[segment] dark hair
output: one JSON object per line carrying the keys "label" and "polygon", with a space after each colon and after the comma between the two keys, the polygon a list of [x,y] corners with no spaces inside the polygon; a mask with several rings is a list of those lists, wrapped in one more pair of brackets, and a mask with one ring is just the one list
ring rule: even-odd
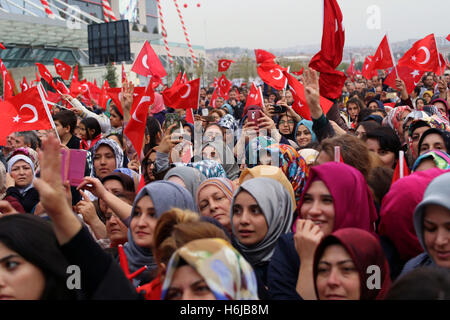
{"label": "dark hair", "polygon": [[358,123],[361,122],[366,121],[365,119],[373,113],[376,111],[371,109],[365,108],[363,109],[361,109],[358,115]]}
{"label": "dark hair", "polygon": [[151,149],[158,145],[157,144],[156,138],[158,133],[162,133],[162,131],[161,126],[159,122],[155,117],[149,116],[147,119],[146,127],[150,136],[150,141],[146,146],[145,144],[144,153],[145,154]]}
{"label": "dark hair", "polygon": [[77,118],[75,114],[75,113],[70,110],[64,110],[64,109],[59,112],[54,114],[53,116],[53,120],[55,121],[59,121],[61,123],[62,127],[66,127],[69,126],[70,128],[70,134],[73,134],[76,127],[77,122]]}
{"label": "dark hair", "polygon": [[123,134],[118,132],[112,132],[114,133],[110,133],[105,137],[108,138],[112,136],[116,136],[118,138],[120,145],[123,148],[124,147],[123,142]]}
{"label": "dark hair", "polygon": [[426,136],[427,136],[434,133],[439,135],[443,138],[446,150],[445,149],[446,154],[450,152],[450,133],[446,131],[443,131],[439,129],[435,128],[431,128],[427,130],[421,135],[418,146],[419,154],[420,154],[421,147]]}
{"label": "dark hair", "polygon": [[382,200],[388,192],[390,188],[394,171],[392,168],[380,167],[374,167],[370,172],[367,181],[368,184],[373,193],[374,200],[378,206],[381,206]]}
{"label": "dark hair", "polygon": [[385,299],[386,300],[450,300],[450,274],[448,269],[442,269],[435,267],[420,267],[409,272],[393,283]]}
{"label": "dark hair", "polygon": [[421,89],[421,87],[417,86],[414,88],[414,92],[417,96],[420,95]]}
{"label": "dark hair", "polygon": [[[85,119],[80,120],[82,121],[81,122],[86,128],[87,141],[88,140],[92,140],[96,138],[97,136],[101,134],[101,128],[99,123],[95,118],[89,117]],[[94,134],[91,136],[89,132],[89,129],[94,129]]]}
{"label": "dark hair", "polygon": [[118,108],[115,104],[111,104],[110,112],[113,111],[119,116],[121,120],[123,120],[123,116],[121,112],[120,112]]}
{"label": "dark hair", "polygon": [[36,216],[25,214],[6,215],[0,219],[0,242],[10,249],[16,252],[26,260],[41,270],[45,278],[45,287],[40,300],[62,300],[75,299],[77,294],[76,290],[69,290],[66,283],[68,262],[62,253],[51,224],[42,218]]}
{"label": "dark hair", "polygon": [[359,123],[356,129],[357,130],[361,125],[365,129],[366,133],[382,126],[377,122],[373,121],[363,121]]}
{"label": "dark hair", "polygon": [[129,176],[123,173],[119,172],[112,172],[106,176],[101,180],[102,184],[109,180],[115,180],[121,183],[121,184],[126,191],[135,192],[135,187],[133,179]]}
{"label": "dark hair", "polygon": [[401,149],[401,143],[399,138],[393,129],[389,127],[379,127],[366,133],[366,139],[374,139],[378,141],[380,146],[380,150],[385,150],[393,152],[395,154],[395,158],[398,159],[398,154]]}
{"label": "dark hair", "polygon": [[41,142],[38,136],[37,135],[34,131],[24,131],[20,132],[16,132],[16,137],[24,137],[24,143],[28,145],[34,150],[36,150],[38,146],[39,148]]}

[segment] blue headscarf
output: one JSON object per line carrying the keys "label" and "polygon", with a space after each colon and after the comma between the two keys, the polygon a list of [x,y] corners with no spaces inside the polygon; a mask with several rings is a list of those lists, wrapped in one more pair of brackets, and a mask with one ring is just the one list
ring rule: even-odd
{"label": "blue headscarf", "polygon": [[298,122],[294,131],[294,137],[296,138],[299,126],[302,125],[306,126],[310,132],[312,137],[312,138],[311,142],[315,142],[317,141],[317,137],[313,130],[313,122],[308,120],[307,120],[304,119],[299,122]]}

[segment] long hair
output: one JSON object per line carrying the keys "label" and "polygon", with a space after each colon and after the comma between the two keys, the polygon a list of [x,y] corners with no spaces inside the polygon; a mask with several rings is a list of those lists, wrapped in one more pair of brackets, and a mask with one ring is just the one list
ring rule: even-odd
{"label": "long hair", "polygon": [[76,290],[69,290],[66,283],[68,262],[60,250],[54,231],[50,223],[39,217],[26,214],[15,214],[0,218],[0,242],[11,250],[16,252],[26,260],[41,270],[45,278],[45,287],[40,300],[65,300],[76,299],[77,295]]}
{"label": "long hair", "polygon": [[[101,128],[99,123],[95,118],[89,117],[90,118],[82,119],[81,122],[82,123],[85,125],[86,129],[87,140],[92,140],[96,138],[100,133],[101,135]],[[94,129],[94,133],[91,137],[89,130],[90,129]]]}

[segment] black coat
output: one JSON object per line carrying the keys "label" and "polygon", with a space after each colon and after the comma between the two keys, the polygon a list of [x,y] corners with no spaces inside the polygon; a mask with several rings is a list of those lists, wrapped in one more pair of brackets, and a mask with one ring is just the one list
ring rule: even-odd
{"label": "black coat", "polygon": [[10,196],[13,197],[18,200],[20,204],[21,204],[25,211],[25,213],[32,213],[34,208],[39,202],[39,194],[37,190],[33,187],[34,188],[31,188],[22,195],[17,187],[9,187],[6,192],[6,197]]}

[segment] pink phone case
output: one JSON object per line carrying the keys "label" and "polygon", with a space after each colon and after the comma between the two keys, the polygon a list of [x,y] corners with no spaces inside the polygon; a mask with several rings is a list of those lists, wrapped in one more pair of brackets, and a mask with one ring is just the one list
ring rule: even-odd
{"label": "pink phone case", "polygon": [[71,186],[78,186],[83,180],[85,172],[85,168],[87,155],[87,151],[83,150],[71,149],[70,152],[70,159],[69,164],[70,162],[68,173],[68,179]]}

